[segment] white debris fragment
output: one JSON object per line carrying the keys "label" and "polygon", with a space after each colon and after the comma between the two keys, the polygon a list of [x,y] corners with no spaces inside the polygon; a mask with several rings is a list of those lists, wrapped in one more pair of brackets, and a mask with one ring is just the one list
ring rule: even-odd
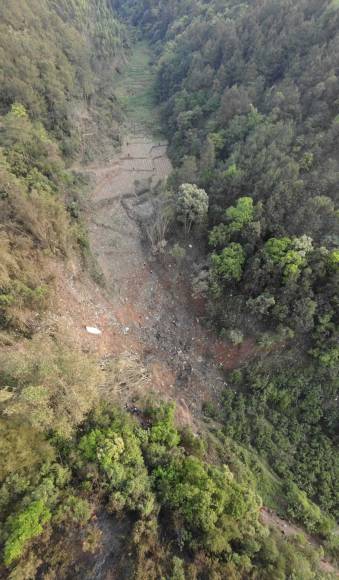
{"label": "white debris fragment", "polygon": [[192,249],[193,248],[192,244],[189,244],[189,248]]}
{"label": "white debris fragment", "polygon": [[86,326],[86,329],[87,333],[94,335],[101,335],[102,333],[98,328],[94,327]]}
{"label": "white debris fragment", "polygon": [[125,327],[124,330],[124,334],[128,334],[130,330],[130,328],[129,327]]}

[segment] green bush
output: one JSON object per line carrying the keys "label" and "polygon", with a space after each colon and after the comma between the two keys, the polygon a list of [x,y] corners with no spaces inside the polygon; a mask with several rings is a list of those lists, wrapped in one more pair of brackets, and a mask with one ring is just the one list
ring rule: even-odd
{"label": "green bush", "polygon": [[33,502],[25,509],[21,512],[9,518],[6,524],[8,530],[4,548],[4,563],[8,566],[14,561],[21,557],[29,541],[40,535],[42,532],[45,524],[49,522],[51,518],[51,513],[42,500],[38,500]]}

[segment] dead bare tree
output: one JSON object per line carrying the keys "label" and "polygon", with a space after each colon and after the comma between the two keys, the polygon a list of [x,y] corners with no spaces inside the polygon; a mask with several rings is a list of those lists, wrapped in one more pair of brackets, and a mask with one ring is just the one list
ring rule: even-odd
{"label": "dead bare tree", "polygon": [[172,207],[168,200],[162,201],[155,207],[154,214],[152,218],[152,223],[148,224],[146,228],[146,233],[151,245],[152,252],[155,254],[163,254],[167,243],[166,236],[172,222],[173,222],[174,212]]}

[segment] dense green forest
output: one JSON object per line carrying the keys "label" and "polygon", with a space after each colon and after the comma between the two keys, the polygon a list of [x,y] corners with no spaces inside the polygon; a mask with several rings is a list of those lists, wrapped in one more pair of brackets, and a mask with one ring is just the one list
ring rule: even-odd
{"label": "dense green forest", "polygon": [[[88,129],[89,118],[93,116],[100,131],[112,126],[112,116],[119,119],[119,112],[115,103],[111,80],[112,65],[121,59],[126,38],[124,29],[115,18],[105,0],[94,2],[89,0],[51,1],[18,0],[10,3],[4,1],[0,8],[0,33],[1,77],[0,113],[6,114],[13,103],[18,102],[26,108],[32,120],[40,122],[59,142],[66,157],[73,157],[79,148],[84,148],[83,135]],[[111,134],[111,139],[117,139],[117,135]]]}
{"label": "dense green forest", "polygon": [[[339,473],[338,435],[339,293],[338,133],[339,129],[339,12],[335,1],[237,0],[110,0],[14,0],[0,5],[0,255],[0,518],[1,576],[17,580],[87,577],[102,543],[100,518],[109,517],[109,526],[124,526],[124,547],[116,552],[119,578],[190,580],[200,579],[311,580],[331,577],[318,566],[324,549],[334,562],[338,559]],[[98,398],[103,375],[94,357],[79,350],[65,334],[41,332],[45,314],[52,308],[55,289],[54,264],[76,259],[86,270],[91,260],[89,243],[76,201],[86,184],[68,168],[75,159],[91,160],[94,149],[119,146],[122,115],[114,90],[113,73],[123,67],[136,33],[149,40],[157,63],[156,94],[175,169],[168,185],[177,216],[170,233],[174,241],[190,240],[200,248],[200,264],[192,279],[192,290],[206,299],[206,321],[234,346],[250,340],[257,345],[251,361],[227,374],[221,407],[205,404],[206,428],[200,437],[174,423],[174,405],[149,403],[136,418]],[[311,546],[303,535],[287,539],[260,523],[262,503],[303,526],[317,540]],[[84,137],[95,125],[97,133],[90,146]]]}

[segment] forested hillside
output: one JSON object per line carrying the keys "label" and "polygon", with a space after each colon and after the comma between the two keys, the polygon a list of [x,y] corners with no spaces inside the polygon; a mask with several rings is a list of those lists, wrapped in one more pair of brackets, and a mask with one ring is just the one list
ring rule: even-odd
{"label": "forested hillside", "polygon": [[[27,110],[32,120],[41,122],[59,141],[66,155],[74,157],[78,149],[84,149],[83,141],[90,118],[94,116],[102,131],[112,125],[112,114],[119,120],[119,112],[112,101],[114,99],[111,82],[108,87],[107,79],[112,70],[112,62],[122,60],[125,35],[124,29],[114,17],[105,0],[96,2],[75,0],[55,2],[51,0],[36,1],[32,0],[20,0],[12,2],[3,2],[0,8],[0,30],[1,80],[0,111],[5,115],[15,101],[22,104]],[[102,115],[96,115],[94,105],[103,106]]]}
{"label": "forested hillside", "polygon": [[[30,334],[32,324],[32,311],[39,311],[47,306],[49,291],[52,287],[51,274],[46,268],[47,254],[66,257],[78,243],[86,245],[86,237],[79,222],[72,220],[72,212],[80,185],[75,177],[65,168],[71,159],[82,154],[82,133],[75,121],[77,109],[85,108],[89,117],[92,113],[90,100],[95,101],[92,108],[95,115],[96,91],[101,88],[99,69],[121,54],[124,35],[105,2],[21,2],[2,3],[0,10],[1,81],[0,108],[2,115],[0,119],[1,243],[1,327],[5,334],[8,329]],[[117,106],[114,114],[120,115]]]}
{"label": "forested hillside", "polygon": [[[142,2],[113,2],[126,19],[141,26],[159,54],[158,95],[176,169],[172,185],[174,197],[180,183],[195,183],[209,193],[208,230],[205,234],[207,260],[193,283],[196,293],[203,292],[208,300],[209,315],[224,337],[235,344],[254,338],[259,349],[254,361],[229,375],[230,388],[225,391],[222,419],[226,433],[250,448],[254,447],[283,480],[286,498],[298,493],[295,484],[327,512],[338,517],[338,424],[339,311],[338,306],[339,272],[338,147],[339,124],[338,73],[339,13],[335,2],[290,1],[236,2],[154,2],[146,0]],[[291,504],[289,513],[308,525],[307,513]],[[196,207],[192,197],[185,210],[194,227]]]}
{"label": "forested hillside", "polygon": [[[339,555],[337,521],[339,513],[338,394],[339,347],[338,342],[339,221],[338,200],[339,62],[339,12],[336,1],[243,0],[11,0],[0,7],[0,576],[14,580],[104,579],[113,574],[122,579],[221,580],[320,580],[335,577]],[[170,388],[154,393],[146,364],[134,351],[141,346],[133,339],[132,324],[142,332],[146,319],[136,313],[130,326],[119,324],[107,287],[101,292],[85,224],[82,201],[88,185],[78,168],[91,161],[105,193],[99,204],[110,220],[109,203],[115,209],[120,190],[109,200],[106,185],[115,175],[114,151],[124,148],[123,101],[133,126],[140,125],[157,133],[154,158],[164,164],[154,103],[154,78],[156,94],[175,169],[166,187],[155,190],[158,211],[141,247],[150,254],[149,241],[162,250],[153,254],[150,269],[151,289],[158,284],[153,269],[159,254],[162,268],[177,282],[176,264],[185,264],[192,296],[206,305],[204,322],[230,348],[245,346],[251,357],[222,375],[222,399],[198,400],[196,417],[178,424]],[[61,310],[80,304],[83,313],[103,320],[104,302],[113,339],[122,345],[130,336],[129,351],[90,349],[85,327]],[[181,349],[185,350],[184,335],[171,310],[169,316]],[[124,239],[111,237],[112,247],[122,245],[123,260],[133,260]],[[131,57],[133,37],[143,38],[142,52]],[[154,331],[156,342],[163,331],[160,316]],[[145,361],[154,341],[141,345]],[[130,385],[138,385],[131,398],[122,399]],[[99,224],[107,236],[116,223]],[[183,246],[195,251],[193,265]],[[177,402],[190,414],[180,392]],[[120,312],[130,306],[122,295]],[[136,180],[135,189],[143,193],[144,184]],[[67,305],[66,285],[74,299]],[[274,522],[264,526],[263,512]],[[128,223],[130,206],[122,205]],[[134,163],[125,152],[125,166]],[[180,374],[170,380],[181,385]],[[143,277],[149,265],[141,263]]]}
{"label": "forested hillside", "polygon": [[[42,332],[45,317],[52,309],[56,291],[55,268],[71,259],[86,263],[89,254],[87,235],[80,219],[76,201],[84,183],[66,168],[73,159],[82,156],[82,132],[76,124],[76,112],[81,109],[94,118],[100,105],[97,93],[107,81],[100,69],[112,68],[116,58],[121,60],[125,30],[118,25],[106,2],[85,2],[21,1],[15,2],[2,2],[0,8],[0,252],[1,256],[0,277],[0,395],[1,415],[0,476],[1,546],[4,551],[0,576],[16,578],[33,578],[41,560],[26,551],[26,542],[39,535],[50,518],[49,501],[54,504],[56,497],[51,488],[67,481],[66,471],[55,463],[55,452],[46,437],[51,433],[69,437],[96,400],[98,376],[96,362],[76,349],[65,334],[59,336],[57,331]],[[103,112],[109,111],[109,122],[102,120],[111,137],[117,141],[118,136],[112,129],[112,117],[120,115],[117,104],[107,101]],[[5,573],[3,562],[7,565],[20,562],[13,572]],[[21,567],[20,558],[23,553],[27,556]],[[105,92],[99,98],[108,98]]]}

